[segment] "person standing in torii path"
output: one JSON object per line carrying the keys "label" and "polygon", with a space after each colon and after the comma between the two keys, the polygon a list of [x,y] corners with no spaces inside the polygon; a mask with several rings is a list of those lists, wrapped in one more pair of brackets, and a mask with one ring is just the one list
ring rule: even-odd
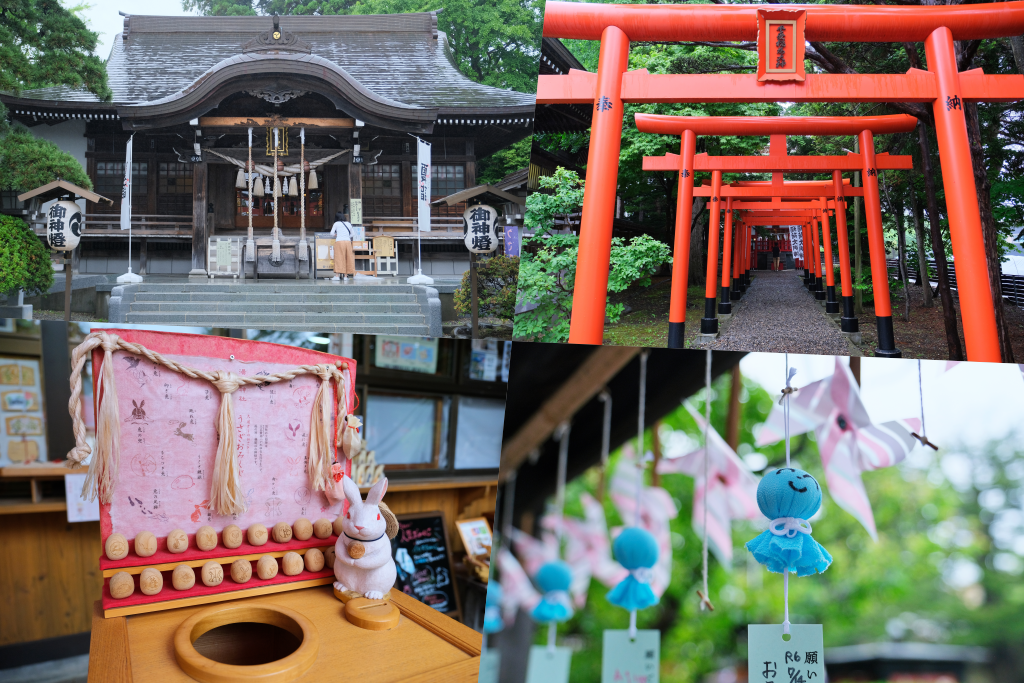
{"label": "person standing in torii path", "polygon": [[777,239],[773,241],[772,251],[773,263],[773,270],[778,271],[782,270],[780,263],[780,258],[781,254],[779,241]]}

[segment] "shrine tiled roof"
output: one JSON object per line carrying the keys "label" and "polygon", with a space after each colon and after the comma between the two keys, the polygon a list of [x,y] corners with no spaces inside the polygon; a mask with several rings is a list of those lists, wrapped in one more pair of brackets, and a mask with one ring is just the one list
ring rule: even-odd
{"label": "shrine tiled roof", "polygon": [[[387,15],[281,16],[280,27],[308,45],[312,56],[329,60],[375,96],[409,107],[455,112],[461,109],[482,109],[533,106],[535,96],[476,83],[462,74],[455,65],[445,32],[438,31],[434,12]],[[243,53],[243,45],[272,27],[271,17],[172,17],[134,15],[125,18],[125,32],[116,36],[106,66],[114,105],[140,104],[156,101],[187,89],[214,66]],[[18,98],[83,104],[101,102],[85,89],[54,87],[21,91]]]}

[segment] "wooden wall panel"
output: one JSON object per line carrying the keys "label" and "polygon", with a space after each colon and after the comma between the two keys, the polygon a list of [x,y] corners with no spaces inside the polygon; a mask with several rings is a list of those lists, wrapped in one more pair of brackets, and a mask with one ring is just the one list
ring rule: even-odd
{"label": "wooden wall panel", "polygon": [[99,522],[68,524],[65,511],[3,516],[0,531],[0,610],[5,616],[0,622],[0,645],[4,645],[89,631],[94,601],[101,597],[102,579],[98,566],[98,559],[101,552]]}
{"label": "wooden wall panel", "polygon": [[[464,553],[464,548],[454,523],[457,519],[481,516],[475,509],[480,508],[493,511],[496,498],[496,488],[482,486],[453,489],[429,490],[390,492],[385,495],[385,502],[396,515],[439,510],[444,511],[448,527],[449,541],[454,561],[462,560],[460,553]],[[469,514],[463,514],[467,506]]]}
{"label": "wooden wall panel", "polygon": [[235,184],[238,168],[232,165],[224,164],[210,164],[210,197],[208,201],[214,203],[214,228],[216,232],[222,234],[226,231],[230,234],[237,234],[235,226],[236,200],[236,191]]}

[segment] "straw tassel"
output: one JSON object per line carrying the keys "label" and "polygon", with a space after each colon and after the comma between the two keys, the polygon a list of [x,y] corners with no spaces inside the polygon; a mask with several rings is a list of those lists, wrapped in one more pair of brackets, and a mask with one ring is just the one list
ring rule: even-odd
{"label": "straw tassel", "polygon": [[237,458],[236,437],[232,395],[240,386],[239,377],[233,373],[217,370],[213,384],[221,393],[221,403],[218,416],[218,425],[219,441],[215,459],[211,486],[210,505],[218,514],[225,515],[239,514],[247,511],[247,505],[242,492]]}
{"label": "straw tassel", "polygon": [[253,192],[254,197],[263,197],[265,196],[263,180],[262,176],[256,176]]}
{"label": "straw tassel", "polygon": [[308,188],[310,190],[315,190],[319,189],[318,187],[317,176],[315,171],[311,171],[309,175],[309,179]]}
{"label": "straw tassel", "polygon": [[329,395],[331,388],[330,366],[325,366],[324,372],[320,375],[321,381],[316,395],[313,402],[312,409],[307,471],[309,478],[310,489],[314,491],[326,490],[331,479],[332,449],[330,430],[330,406]]}
{"label": "straw tassel", "polygon": [[297,179],[293,178],[288,183],[287,195],[291,197],[297,197],[298,195]]}
{"label": "straw tassel", "polygon": [[[113,486],[118,474],[120,451],[120,424],[116,386],[114,380],[114,367],[112,355],[117,346],[117,335],[107,335],[98,345],[102,346],[104,353],[97,389],[99,404],[96,427],[96,451],[93,455],[82,491],[82,496],[94,501],[98,496],[101,503],[110,504]],[[69,453],[69,465],[73,459]]]}
{"label": "straw tassel", "polygon": [[247,185],[246,180],[246,175],[244,170],[240,168],[237,173],[236,177],[236,181],[235,185],[236,189],[246,189]]}

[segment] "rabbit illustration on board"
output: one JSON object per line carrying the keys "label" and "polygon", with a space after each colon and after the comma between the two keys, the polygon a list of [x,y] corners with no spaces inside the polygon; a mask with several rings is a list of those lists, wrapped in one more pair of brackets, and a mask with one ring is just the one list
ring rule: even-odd
{"label": "rabbit illustration on board", "polygon": [[371,599],[381,599],[394,585],[397,574],[396,566],[391,554],[391,539],[398,533],[398,522],[394,515],[382,502],[388,483],[386,478],[382,478],[370,489],[364,503],[358,487],[350,477],[343,476],[341,484],[350,507],[342,519],[342,533],[336,542],[334,572],[337,580],[333,586],[341,592],[353,591]]}

